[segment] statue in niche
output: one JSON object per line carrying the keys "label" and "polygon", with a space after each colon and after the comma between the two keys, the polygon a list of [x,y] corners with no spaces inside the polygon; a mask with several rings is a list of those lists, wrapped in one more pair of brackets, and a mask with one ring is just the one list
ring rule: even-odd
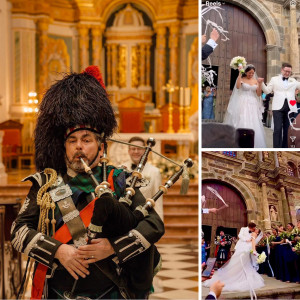
{"label": "statue in niche", "polygon": [[270,220],[273,221],[278,221],[278,213],[276,207],[274,205],[270,205],[269,208]]}

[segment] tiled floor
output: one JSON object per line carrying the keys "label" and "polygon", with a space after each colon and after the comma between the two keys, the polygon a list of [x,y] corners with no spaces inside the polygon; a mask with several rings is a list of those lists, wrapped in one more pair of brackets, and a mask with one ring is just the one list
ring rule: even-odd
{"label": "tiled floor", "polygon": [[167,244],[165,245],[158,245],[158,249],[162,256],[162,270],[155,276],[154,285],[155,292],[150,297],[150,299],[198,299],[198,249],[197,245],[179,245]]}

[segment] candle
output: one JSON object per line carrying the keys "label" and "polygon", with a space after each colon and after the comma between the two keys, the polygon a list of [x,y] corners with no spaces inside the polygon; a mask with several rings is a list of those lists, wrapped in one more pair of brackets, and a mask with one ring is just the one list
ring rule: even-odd
{"label": "candle", "polygon": [[180,102],[179,103],[181,107],[184,105],[184,96],[183,98],[184,94],[183,96],[184,90],[183,92],[183,87],[180,87]]}
{"label": "candle", "polygon": [[185,106],[189,106],[190,104],[190,88],[185,88]]}

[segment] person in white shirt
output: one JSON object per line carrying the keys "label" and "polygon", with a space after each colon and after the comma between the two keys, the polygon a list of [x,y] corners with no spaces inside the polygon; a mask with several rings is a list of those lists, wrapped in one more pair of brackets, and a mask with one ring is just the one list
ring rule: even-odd
{"label": "person in white shirt", "polygon": [[[162,178],[160,172],[160,170],[156,167],[147,162],[142,172],[144,178],[149,180],[149,184],[145,187],[141,187],[140,190],[146,199],[150,198],[154,195],[159,191],[159,187],[162,183]],[[122,164],[128,171],[133,171],[137,166],[141,158],[145,151],[144,149],[138,147],[130,146],[129,145],[128,152],[131,159]],[[160,197],[155,204],[155,210],[163,221],[163,197]],[[143,138],[137,136],[133,136],[128,142],[135,145],[140,146],[145,146],[145,142]]]}
{"label": "person in white shirt", "polygon": [[272,105],[273,118],[274,122],[273,143],[273,148],[288,148],[288,136],[289,120],[288,116],[289,112],[297,112],[297,107],[295,97],[295,91],[300,88],[300,83],[295,79],[290,77],[292,74],[292,66],[288,63],[283,63],[282,66],[280,75],[272,77],[268,85],[262,84],[262,89],[264,93],[268,94],[273,92],[274,94]]}

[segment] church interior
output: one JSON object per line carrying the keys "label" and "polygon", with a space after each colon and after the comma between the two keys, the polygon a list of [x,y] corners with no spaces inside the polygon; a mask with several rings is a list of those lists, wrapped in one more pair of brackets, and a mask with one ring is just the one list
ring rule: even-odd
{"label": "church interior", "polygon": [[[165,262],[157,291],[149,298],[158,299],[170,299],[177,297],[184,299],[198,299],[198,115],[198,0],[177,1],[135,0],[1,0],[0,5],[0,34],[3,45],[0,49],[0,225],[0,298],[15,299],[24,268],[25,258],[13,250],[10,241],[10,227],[24,201],[30,187],[29,183],[20,183],[23,178],[35,172],[34,131],[40,103],[46,90],[67,73],[80,72],[90,65],[99,66],[118,122],[118,129],[112,138],[126,142],[133,136],[140,136],[146,140],[151,136],[157,141],[154,149],[181,164],[188,156],[193,159],[194,165],[191,171],[188,195],[180,195],[180,181],[164,197],[164,220],[166,233],[158,244]],[[128,159],[128,146],[109,142],[108,147],[109,163],[118,166]],[[150,162],[160,169],[164,182],[174,170],[168,163],[151,153]],[[182,261],[176,266],[177,258]]]}

